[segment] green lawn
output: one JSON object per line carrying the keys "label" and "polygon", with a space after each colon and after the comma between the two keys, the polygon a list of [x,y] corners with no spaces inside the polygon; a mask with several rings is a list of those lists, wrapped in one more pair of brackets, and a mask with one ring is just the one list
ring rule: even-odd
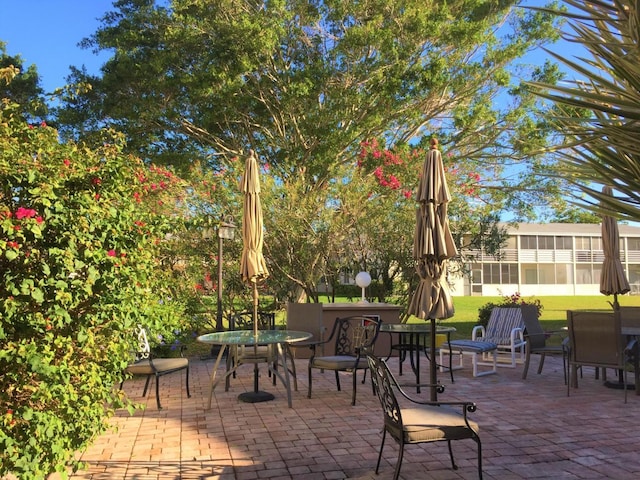
{"label": "green lawn", "polygon": [[[595,295],[597,296],[548,296],[522,297],[526,300],[539,299],[543,307],[541,321],[545,330],[550,331],[559,330],[566,325],[566,310],[590,309],[599,310],[612,308],[608,302],[614,301],[612,296]],[[455,327],[458,331],[452,335],[452,339],[470,339],[472,330],[477,323],[479,308],[488,303],[501,303],[503,298],[498,296],[492,297],[452,297],[455,309],[455,314],[452,318],[440,321],[442,324]],[[640,306],[640,296],[627,296],[619,296],[619,303],[623,306]],[[276,313],[276,323],[283,326],[286,321],[284,310]],[[346,302],[349,300],[342,298],[336,298],[336,302]],[[413,318],[410,322],[422,321]],[[550,341],[553,343],[557,340],[552,337]]]}
{"label": "green lawn", "polygon": [[[548,331],[557,330],[566,325],[566,310],[590,309],[599,310],[612,308],[608,302],[613,301],[613,296],[597,295],[599,296],[549,296],[523,297],[527,300],[533,298],[540,300],[543,307],[541,319],[544,329]],[[455,316],[441,322],[455,327],[457,330],[455,338],[470,338],[473,327],[477,323],[478,309],[487,303],[498,303],[502,302],[502,297],[453,297]],[[640,296],[619,296],[619,303],[623,306],[640,306]]]}

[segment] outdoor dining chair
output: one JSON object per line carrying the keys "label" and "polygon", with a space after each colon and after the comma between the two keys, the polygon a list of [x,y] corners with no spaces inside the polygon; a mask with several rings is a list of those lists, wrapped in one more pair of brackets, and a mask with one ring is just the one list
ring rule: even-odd
{"label": "outdoor dining chair", "polygon": [[[477,467],[479,476],[482,480],[482,450],[478,424],[468,419],[467,413],[476,411],[476,405],[472,402],[430,402],[412,397],[403,391],[391,373],[385,361],[370,354],[368,361],[374,387],[383,410],[384,418],[384,428],[382,432],[382,440],[376,466],[375,473],[379,472],[380,463],[387,433],[399,443],[399,451],[393,479],[398,479],[403,459],[405,445],[432,442],[447,441],[453,470],[458,470],[454,458],[451,442],[455,440],[472,439],[477,443]],[[394,392],[399,392],[409,403],[400,404]]]}
{"label": "outdoor dining chair", "polygon": [[561,338],[559,344],[549,344],[548,340],[552,336],[557,336],[564,337],[567,332],[559,331],[544,331],[538,317],[538,309],[532,305],[521,306],[523,321],[525,326],[524,337],[526,341],[526,354],[522,378],[526,380],[532,354],[536,354],[540,356],[537,374],[541,374],[543,368],[546,355],[562,355],[563,363],[563,373],[565,385],[567,382],[567,358],[568,352],[564,338]]}
{"label": "outdoor dining chair", "polygon": [[[380,319],[363,316],[351,316],[336,319],[329,337],[323,341],[308,342],[307,346],[312,349],[308,365],[308,399],[312,394],[312,369],[333,370],[335,375],[337,390],[341,391],[340,378],[340,372],[352,372],[352,406],[356,403],[357,370],[364,370],[363,384],[366,380],[366,372],[368,368],[366,355],[373,352],[373,346],[378,336],[381,323]],[[333,344],[334,350],[332,355],[316,356],[318,348],[326,345],[329,349]]]}
{"label": "outdoor dining chair", "polygon": [[[183,350],[180,351],[181,356],[174,358],[158,358],[153,355],[151,351],[147,336],[146,329],[139,324],[135,330],[137,337],[138,345],[138,349],[135,353],[135,361],[128,365],[125,370],[125,374],[138,375],[142,375],[147,376],[142,396],[146,396],[151,378],[155,377],[157,409],[162,410],[160,399],[159,387],[160,377],[169,374],[180,371],[185,370],[185,378],[187,397],[191,397],[189,390],[189,360],[182,356]],[[124,383],[124,378],[120,385],[121,389]]]}
{"label": "outdoor dining chair", "polygon": [[[482,341],[496,344],[498,356],[498,366],[515,368],[517,364],[524,362],[526,342],[524,338],[524,326],[522,310],[525,306],[515,308],[511,307],[495,307],[491,312],[490,318],[486,327],[480,325],[473,328],[472,333],[472,341]],[[484,362],[477,364],[492,365],[487,354],[483,354]]]}
{"label": "outdoor dining chair", "polygon": [[[590,366],[603,369],[610,368],[622,371],[622,387],[625,393],[624,398],[625,404],[627,400],[627,366],[632,365],[633,355],[638,355],[638,346],[635,338],[627,342],[622,334],[621,327],[621,317],[619,311],[567,311],[567,318],[569,337],[569,380],[567,384],[567,396],[569,396],[571,387],[578,388],[578,368],[585,366]],[[606,371],[602,378],[606,381]]]}
{"label": "outdoor dining chair", "polygon": [[619,309],[621,320],[621,327],[623,328],[627,327],[636,328],[640,328],[640,306],[621,306]]}

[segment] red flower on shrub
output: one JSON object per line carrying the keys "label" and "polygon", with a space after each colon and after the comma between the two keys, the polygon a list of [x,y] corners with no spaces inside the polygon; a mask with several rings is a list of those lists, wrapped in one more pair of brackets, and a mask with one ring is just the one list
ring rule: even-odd
{"label": "red flower on shrub", "polygon": [[19,207],[16,212],[16,219],[31,218],[38,214],[37,213],[34,209],[30,209],[22,207]]}

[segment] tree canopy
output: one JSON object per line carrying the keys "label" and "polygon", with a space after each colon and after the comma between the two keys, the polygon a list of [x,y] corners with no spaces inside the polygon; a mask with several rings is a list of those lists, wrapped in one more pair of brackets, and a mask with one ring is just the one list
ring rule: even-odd
{"label": "tree canopy", "polygon": [[[523,79],[555,82],[560,75],[552,64],[531,68],[517,63],[526,53],[558,38],[552,14],[521,9],[518,2],[386,0],[359,2],[340,0],[307,1],[181,0],[158,2],[151,0],[119,0],[96,33],[84,42],[85,47],[114,52],[97,78],[75,69],[69,81],[92,86],[84,93],[67,95],[64,107],[57,112],[63,134],[91,142],[99,127],[112,126],[126,133],[128,147],[149,161],[174,165],[181,173],[196,162],[203,171],[217,172],[221,183],[232,186],[240,174],[237,158],[252,148],[261,156],[263,172],[273,179],[267,191],[265,222],[271,263],[289,283],[310,293],[321,277],[335,275],[332,265],[359,264],[363,269],[367,259],[352,250],[356,236],[370,258],[379,258],[410,237],[413,202],[388,193],[388,185],[380,185],[370,161],[368,170],[356,167],[363,144],[376,140],[382,151],[408,151],[426,144],[433,135],[439,138],[456,187],[459,208],[453,208],[453,228],[480,243],[505,210],[516,220],[533,217],[549,196],[558,195],[556,182],[534,186],[533,176],[550,166],[530,152],[546,142],[549,126],[537,118],[544,105],[520,85]],[[371,225],[384,220],[389,243],[381,245],[356,234],[359,221]],[[403,191],[413,190],[422,157],[405,157]],[[344,214],[359,211],[358,221]],[[397,214],[383,219],[381,210]],[[377,271],[387,271],[388,265],[378,265]],[[404,259],[409,246],[403,243]]]}

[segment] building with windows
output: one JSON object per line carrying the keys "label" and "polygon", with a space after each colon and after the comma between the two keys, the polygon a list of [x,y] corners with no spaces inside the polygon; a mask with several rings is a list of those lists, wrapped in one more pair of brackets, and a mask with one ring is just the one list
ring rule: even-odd
{"label": "building with windows", "polygon": [[[497,256],[489,255],[482,251],[467,251],[477,259],[467,267],[470,273],[462,278],[451,279],[453,295],[501,296],[519,292],[522,296],[573,295],[598,295],[601,269],[604,258],[602,249],[601,226],[594,224],[522,224],[508,228],[509,237],[506,245]],[[621,260],[631,287],[631,294],[640,294],[640,227],[619,224]]]}

